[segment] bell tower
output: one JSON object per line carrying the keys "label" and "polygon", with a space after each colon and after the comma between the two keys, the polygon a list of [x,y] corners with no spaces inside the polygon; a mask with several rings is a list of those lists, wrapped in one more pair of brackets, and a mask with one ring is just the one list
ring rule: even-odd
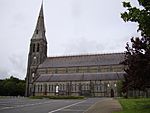
{"label": "bell tower", "polygon": [[36,27],[30,42],[30,46],[28,58],[28,64],[26,78],[26,94],[24,95],[29,96],[33,95],[33,90],[34,88],[33,83],[34,79],[38,76],[37,73],[37,69],[40,64],[44,62],[43,61],[47,58],[47,42],[45,34],[44,16],[43,11],[43,3],[42,3],[40,11],[37,22]]}

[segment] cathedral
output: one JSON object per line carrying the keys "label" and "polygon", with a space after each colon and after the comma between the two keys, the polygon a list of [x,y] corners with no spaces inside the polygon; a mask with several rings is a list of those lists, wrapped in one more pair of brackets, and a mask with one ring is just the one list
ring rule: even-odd
{"label": "cathedral", "polygon": [[28,62],[26,78],[26,96],[44,96],[42,95],[49,96],[59,95],[70,96],[79,96],[102,97],[110,97],[118,96],[117,85],[118,81],[123,79],[124,70],[124,66],[120,63],[124,60],[125,53],[116,53],[100,54],[80,55],[64,56],[48,57],[47,54],[47,40],[45,35],[46,29],[45,31],[44,18],[43,9],[43,5],[42,3],[41,7],[35,30],[31,39],[29,52],[28,57]]}

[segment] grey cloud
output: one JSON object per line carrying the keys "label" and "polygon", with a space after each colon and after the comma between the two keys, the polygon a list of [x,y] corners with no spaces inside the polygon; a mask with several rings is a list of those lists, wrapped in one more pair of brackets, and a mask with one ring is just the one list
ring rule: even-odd
{"label": "grey cloud", "polygon": [[[46,34],[48,42],[48,49],[51,57],[56,54],[62,55],[65,54],[97,53],[119,51],[124,50],[124,43],[129,40],[130,36],[136,34],[136,28],[138,27],[130,23],[128,24],[124,23],[120,18],[120,11],[121,13],[123,8],[121,5],[121,1],[117,0],[110,0],[112,1],[104,0],[48,0],[44,2],[44,9],[46,30]],[[0,21],[0,52],[1,56],[0,61],[1,62],[0,69],[0,76],[7,74],[8,76],[14,74],[20,78],[24,78],[25,77],[27,61],[27,56],[29,49],[30,44],[30,39],[34,30],[38,16],[39,11],[41,3],[41,0],[0,0],[0,12],[1,16]],[[138,1],[134,0],[132,1]]]}
{"label": "grey cloud", "polygon": [[0,68],[0,79],[3,79],[9,76],[8,75],[9,70],[5,68],[1,67]]}
{"label": "grey cloud", "polygon": [[79,37],[81,38],[77,38],[71,41],[68,41],[68,43],[64,45],[66,49],[65,52],[66,55],[68,53],[73,54],[81,54],[96,53],[102,51],[105,49],[105,46],[100,43],[99,43],[96,41],[87,39],[83,37]]}
{"label": "grey cloud", "polygon": [[81,5],[81,0],[73,0],[72,3],[72,14],[73,18],[79,18],[80,17],[82,12]]}
{"label": "grey cloud", "polygon": [[26,76],[21,74],[25,73],[26,70],[25,65],[26,64],[25,57],[21,55],[13,54],[10,56],[9,55],[9,60],[11,64],[11,69],[10,73],[14,73],[13,74],[20,77],[23,76],[25,77]]}

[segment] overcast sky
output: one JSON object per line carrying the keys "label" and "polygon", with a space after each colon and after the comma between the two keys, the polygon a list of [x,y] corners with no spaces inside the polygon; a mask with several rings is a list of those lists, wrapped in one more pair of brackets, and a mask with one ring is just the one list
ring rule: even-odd
{"label": "overcast sky", "polygon": [[[48,56],[56,56],[67,55],[82,54],[105,53],[124,52],[126,43],[132,36],[138,36],[137,31],[137,25],[132,23],[125,23],[120,17],[120,13],[126,10],[122,6],[122,0],[44,0],[44,11],[46,31],[46,35],[48,43]],[[24,79],[26,75],[27,60],[29,49],[30,40],[34,31],[38,16],[41,5],[41,0],[0,0],[0,62],[0,79],[6,78],[12,75],[19,78]],[[137,0],[132,0],[132,4],[136,5]]]}

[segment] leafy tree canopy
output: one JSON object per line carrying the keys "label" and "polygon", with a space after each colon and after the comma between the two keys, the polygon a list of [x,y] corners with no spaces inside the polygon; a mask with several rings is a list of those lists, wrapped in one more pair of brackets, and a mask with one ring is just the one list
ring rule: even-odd
{"label": "leafy tree canopy", "polygon": [[121,18],[126,22],[135,22],[138,24],[138,28],[137,31],[141,33],[141,37],[132,37],[131,40],[131,47],[128,42],[127,44],[126,49],[127,50],[126,53],[125,61],[123,62],[126,66],[126,68],[125,70],[127,74],[125,77],[124,87],[127,91],[127,88],[141,89],[141,88],[145,89],[147,87],[147,83],[150,82],[149,79],[150,81],[150,0],[138,0],[139,6],[140,7],[133,7],[130,2],[123,2],[123,8],[124,6],[127,10],[123,13],[121,14]]}
{"label": "leafy tree canopy", "polygon": [[142,6],[140,7],[135,7],[131,6],[131,3],[129,2],[123,2],[123,7],[124,7],[128,10],[126,11],[125,12],[121,14],[121,19],[122,17],[125,22],[129,21],[138,23],[138,31],[141,31],[141,36],[143,36],[145,38],[150,38],[150,26],[149,28],[150,24],[150,0],[138,0],[139,4],[139,6]]}
{"label": "leafy tree canopy", "polygon": [[3,96],[16,96],[21,95],[19,96],[24,96],[25,92],[25,80],[21,80],[12,76],[10,78],[2,80],[0,80],[0,95]]}

